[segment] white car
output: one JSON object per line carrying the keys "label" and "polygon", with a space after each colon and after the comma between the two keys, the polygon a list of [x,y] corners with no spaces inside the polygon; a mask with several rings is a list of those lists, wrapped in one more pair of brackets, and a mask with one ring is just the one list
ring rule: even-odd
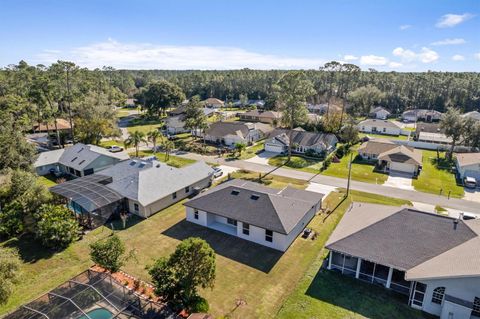
{"label": "white car", "polygon": [[475,178],[471,177],[465,177],[464,182],[464,186],[467,188],[471,188],[475,189],[477,185],[477,182]]}
{"label": "white car", "polygon": [[213,168],[214,172],[213,174],[214,178],[217,178],[223,175],[223,171],[219,168],[217,167],[215,167]]}
{"label": "white car", "polygon": [[107,148],[109,152],[115,153],[120,152],[124,151],[123,150],[123,148],[119,146],[113,145],[111,146],[110,146]]}

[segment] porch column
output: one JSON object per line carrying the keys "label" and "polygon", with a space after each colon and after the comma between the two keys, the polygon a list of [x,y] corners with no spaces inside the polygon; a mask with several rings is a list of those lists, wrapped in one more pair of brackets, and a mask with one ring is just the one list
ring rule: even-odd
{"label": "porch column", "polygon": [[333,255],[332,251],[329,252],[329,257],[327,269],[330,270],[331,270],[332,261]]}
{"label": "porch column", "polygon": [[357,259],[357,264],[355,278],[358,279],[359,279],[359,277],[361,266],[362,259],[360,258]]}
{"label": "porch column", "polygon": [[386,288],[390,289],[388,288],[390,288],[393,271],[393,268],[391,267],[390,266],[388,275],[387,279]]}

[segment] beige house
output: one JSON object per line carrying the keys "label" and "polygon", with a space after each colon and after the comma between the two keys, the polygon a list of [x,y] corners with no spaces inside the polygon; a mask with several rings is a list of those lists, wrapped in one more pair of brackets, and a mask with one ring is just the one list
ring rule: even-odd
{"label": "beige house", "polygon": [[444,319],[459,318],[476,319],[480,318],[480,260],[477,255],[480,245],[480,220],[464,220],[416,210],[410,207],[397,207],[363,203],[354,203],[347,211],[326,243],[326,247],[330,252],[326,268],[368,283],[379,285],[408,297],[408,304],[412,307]]}
{"label": "beige house", "polygon": [[282,112],[270,111],[265,111],[263,112],[256,110],[246,112],[242,113],[238,113],[239,118],[243,121],[258,122],[271,124],[275,124],[280,122],[282,116]]}
{"label": "beige house", "polygon": [[391,121],[376,119],[366,119],[368,120],[361,121],[358,125],[359,131],[365,133],[377,134],[392,135],[397,136],[401,134],[402,129],[398,125]]}
{"label": "beige house", "polygon": [[373,139],[362,144],[358,149],[359,156],[364,160],[376,163],[378,169],[387,172],[393,171],[411,174],[415,176],[419,174],[422,163],[422,151],[406,146],[397,144],[391,141],[382,139]]}
{"label": "beige house", "polygon": [[207,98],[207,99],[203,101],[203,103],[206,107],[211,108],[220,108],[224,106],[224,101],[221,100],[216,98]]}

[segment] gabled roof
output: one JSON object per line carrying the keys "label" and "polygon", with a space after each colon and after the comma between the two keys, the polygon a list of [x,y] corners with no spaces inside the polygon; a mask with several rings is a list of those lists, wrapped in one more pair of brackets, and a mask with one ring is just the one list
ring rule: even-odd
{"label": "gabled roof", "polygon": [[386,112],[388,114],[392,114],[389,111],[384,108],[379,106],[380,107],[376,107],[372,109],[370,113]]}
{"label": "gabled roof", "polygon": [[[462,220],[457,220],[453,218],[420,211],[407,207],[393,207],[383,205],[360,203],[354,203],[351,208],[347,211],[325,246],[329,249],[401,270],[407,271],[407,278],[409,270],[430,260],[446,252],[462,245],[473,239],[478,238],[478,234]],[[451,266],[449,276],[455,276],[455,269]],[[475,269],[479,268],[480,264],[476,264]]]}
{"label": "gabled roof", "polygon": [[[291,131],[291,137],[294,144],[305,147],[311,147],[319,144],[328,149],[330,145],[335,145],[338,141],[337,137],[334,134],[324,133],[307,132],[307,131],[295,129]],[[285,145],[289,145],[290,130],[284,129],[276,129],[267,137],[272,138]]]}
{"label": "gabled roof", "polygon": [[222,105],[225,103],[221,100],[216,98],[207,98],[207,99],[203,101],[206,105]]}
{"label": "gabled roof", "polygon": [[82,143],[78,143],[70,147],[64,149],[45,152],[41,153],[33,166],[37,167],[50,164],[59,163],[64,165],[81,171],[89,165],[95,160],[101,156],[105,156],[116,159],[120,161],[129,159],[128,153],[124,152],[113,153],[104,148],[90,144],[86,145]]}
{"label": "gabled roof", "polygon": [[248,135],[249,129],[246,123],[240,122],[216,122],[212,123],[205,133],[210,136],[223,137],[229,135],[238,135],[242,137],[246,137]]}
{"label": "gabled roof", "polygon": [[[69,121],[65,119],[58,118],[56,119],[57,127],[60,130],[67,130],[71,128]],[[44,122],[39,125],[37,124],[34,125],[33,128],[34,131],[42,132],[47,131],[47,123]],[[48,127],[48,131],[54,131],[55,129],[55,124],[53,123],[49,123]]]}
{"label": "gabled roof", "polygon": [[388,151],[397,147],[398,145],[395,143],[387,139],[372,139],[368,141],[363,143],[362,143],[358,150],[359,153],[375,154],[377,155],[386,151]]}
{"label": "gabled roof", "polygon": [[370,126],[383,127],[390,128],[401,129],[398,125],[391,121],[386,120],[374,119],[367,119],[362,121],[357,125],[361,126],[365,126],[366,125]]}
{"label": "gabled roof", "polygon": [[202,180],[210,176],[213,172],[212,168],[202,161],[180,168],[171,167],[164,163],[155,160],[143,159],[132,159],[132,160],[121,162],[111,167],[101,171],[98,175],[108,176],[112,178],[112,182],[106,186],[116,191],[125,197],[137,201],[144,206],[156,201],[173,193]]}
{"label": "gabled roof", "polygon": [[[186,105],[182,105],[168,112],[169,116],[173,116],[186,114],[186,109],[187,109]],[[203,110],[204,115],[208,116],[215,112],[215,110],[210,109],[212,108],[202,107],[202,112]]]}
{"label": "gabled roof", "polygon": [[252,110],[247,112],[241,113],[238,115],[241,117],[255,117],[269,119],[280,119],[282,114],[281,112],[271,111],[267,111],[261,112],[257,110]]}
{"label": "gabled roof", "polygon": [[468,112],[462,115],[462,116],[467,118],[471,118],[475,120],[479,120],[480,122],[480,112],[476,111],[470,111],[472,112]]}
{"label": "gabled roof", "polygon": [[478,164],[479,166],[480,164],[480,153],[456,153],[455,155],[458,163],[460,167]]}
{"label": "gabled roof", "polygon": [[247,223],[256,226],[283,234],[289,234],[292,230],[300,221],[315,205],[321,201],[323,195],[318,193],[287,187],[281,190],[269,188],[260,184],[239,179],[235,179],[224,183],[200,195],[185,203],[186,206],[190,207]]}
{"label": "gabled roof", "polygon": [[400,145],[392,149],[379,154],[378,157],[379,160],[384,160],[390,162],[402,163],[418,165],[422,165],[422,151],[409,147],[402,145]]}

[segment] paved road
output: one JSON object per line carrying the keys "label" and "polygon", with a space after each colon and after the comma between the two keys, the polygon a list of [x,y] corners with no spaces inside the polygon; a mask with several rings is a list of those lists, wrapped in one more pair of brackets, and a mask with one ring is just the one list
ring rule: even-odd
{"label": "paved road", "polygon": [[[412,201],[456,209],[463,211],[480,214],[480,203],[467,200],[452,198],[448,199],[447,197],[410,190],[401,189],[380,185],[355,181],[351,180],[351,189]],[[257,172],[266,173],[270,172],[275,175],[305,180],[330,186],[346,188],[348,180],[340,178],[322,175],[316,175],[311,173],[285,168],[276,168],[272,166],[249,162],[242,160],[230,160],[223,158],[219,158],[216,156],[204,156],[192,153],[178,153],[176,155],[197,160],[203,160],[209,162]]]}

